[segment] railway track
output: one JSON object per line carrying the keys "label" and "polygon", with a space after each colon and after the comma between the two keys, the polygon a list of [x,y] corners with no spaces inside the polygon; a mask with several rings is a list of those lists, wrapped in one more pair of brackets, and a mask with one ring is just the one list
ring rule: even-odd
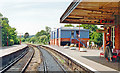
{"label": "railway track", "polygon": [[[76,72],[74,73],[78,72],[79,73],[95,73],[82,65],[78,63],[72,59],[58,51],[48,47],[41,45],[39,46],[45,49],[56,56],[57,57],[59,58],[57,58],[59,62],[63,65],[63,67],[67,68],[67,70],[66,68],[67,72],[72,73]],[[59,59],[60,59],[60,60],[59,61]]]}
{"label": "railway track", "polygon": [[[41,46],[31,45],[27,45],[29,46],[29,50],[28,53],[25,53],[27,54],[20,57],[18,59],[17,58],[15,62],[10,65],[6,67],[6,69],[0,72],[1,73],[11,73],[15,72],[20,73],[25,73],[23,72],[27,73],[27,71],[30,72],[30,71],[37,62],[36,60],[39,58],[37,57],[41,58],[42,61],[37,64],[39,66],[35,66],[38,68],[36,69],[37,71],[35,72],[40,73],[38,72],[44,73],[42,72],[47,73],[51,73],[49,72],[55,73],[53,72],[57,73],[55,72],[65,73],[70,72],[68,73],[73,73],[74,71],[78,72],[89,73],[95,73],[93,72],[81,65],[77,63],[73,60],[57,51],[54,50],[48,47],[43,46],[39,45]],[[35,49],[35,47],[38,51],[37,53]],[[34,55],[36,52],[36,57],[34,57]],[[38,56],[39,51],[40,51],[40,55]],[[33,63],[32,61],[33,59]]]}
{"label": "railway track", "polygon": [[45,73],[54,72],[58,72],[59,71],[61,73],[67,73],[64,67],[57,61],[55,57],[46,50],[41,47],[38,47],[41,53],[42,62],[38,69],[38,71],[41,71]]}
{"label": "railway track", "polygon": [[20,73],[24,73],[24,72],[29,64],[34,54],[34,50],[30,47],[29,46],[29,50],[26,54],[19,57],[17,58],[19,59],[17,59],[10,65],[5,68],[5,69],[0,72],[2,73],[11,73],[15,72]]}

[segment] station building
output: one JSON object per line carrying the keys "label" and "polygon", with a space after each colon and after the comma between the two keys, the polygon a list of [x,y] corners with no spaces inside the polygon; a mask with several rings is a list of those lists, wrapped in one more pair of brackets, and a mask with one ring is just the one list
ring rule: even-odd
{"label": "station building", "polygon": [[103,33],[103,41],[104,51],[105,49],[105,44],[107,40],[107,34],[109,34],[111,38],[110,40],[113,42],[113,48],[119,50],[120,50],[120,0],[74,0],[69,6],[62,16],[61,15],[60,21],[61,23],[65,23],[80,24],[96,25],[102,25],[102,28],[104,29],[99,30],[95,30],[99,33]]}
{"label": "station building", "polygon": [[53,45],[63,46],[67,45],[70,46],[70,44],[76,44],[78,47],[79,40],[81,44],[81,46],[85,46],[86,48],[87,44],[87,43],[89,39],[89,30],[87,29],[82,29],[84,28],[80,27],[80,37],[79,34],[79,27],[61,27],[53,31],[51,31],[51,33],[50,44]]}

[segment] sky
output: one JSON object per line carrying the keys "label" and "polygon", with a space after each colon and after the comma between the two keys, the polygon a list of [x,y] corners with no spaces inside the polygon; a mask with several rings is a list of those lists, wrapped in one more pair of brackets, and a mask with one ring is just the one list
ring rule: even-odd
{"label": "sky", "polygon": [[38,31],[43,30],[44,30],[46,26],[48,26],[52,28],[53,29],[57,28],[61,26],[65,26],[64,25],[59,23],[60,22],[60,18],[66,9],[72,1],[73,0],[1,0],[0,3],[0,13],[2,13],[5,18],[6,16],[9,20],[9,23],[11,27],[14,27],[18,30],[16,30],[20,35],[20,33],[25,34],[23,33],[27,32],[31,35],[33,35],[37,33]]}
{"label": "sky", "polygon": [[44,30],[46,26],[48,26],[52,28],[53,31],[54,29],[65,25],[60,23],[60,18],[70,4],[73,0],[1,0],[0,3],[0,13],[2,13],[5,18],[6,16],[9,20],[9,23],[11,27],[15,27],[17,29],[18,35],[22,33],[23,35],[26,31],[27,32],[31,35],[35,35],[38,31],[43,30]]}

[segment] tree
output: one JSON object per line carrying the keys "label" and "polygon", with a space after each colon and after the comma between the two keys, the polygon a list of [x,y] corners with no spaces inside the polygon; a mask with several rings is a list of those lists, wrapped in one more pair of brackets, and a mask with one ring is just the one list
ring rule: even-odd
{"label": "tree", "polygon": [[0,12],[0,16],[4,16],[1,14]]}
{"label": "tree", "polygon": [[29,38],[29,33],[27,31],[24,35],[25,40],[27,38]]}
{"label": "tree", "polygon": [[68,25],[64,25],[64,27],[75,27],[71,24],[66,24]]}
{"label": "tree", "polygon": [[9,23],[8,18],[2,18],[2,44],[3,46],[7,46],[7,37],[8,39],[8,45],[10,46],[14,44],[19,44],[19,41],[17,37],[16,29],[15,28],[11,28],[8,23],[8,21]]}
{"label": "tree", "polygon": [[39,43],[47,44],[47,36],[45,35],[41,35],[43,36],[39,36]]}
{"label": "tree", "polygon": [[[80,27],[83,27],[85,29],[89,29],[89,35],[90,41],[96,42],[94,43],[100,46],[104,43],[102,43],[103,41],[102,37],[103,37],[102,33],[97,33],[96,30],[97,29],[99,28],[95,25],[81,24],[83,25],[80,25]],[[77,26],[78,27],[79,27],[79,25]]]}
{"label": "tree", "polygon": [[[2,18],[0,18],[0,25],[1,27],[2,19]],[[2,17],[3,16],[0,12],[0,17]]]}
{"label": "tree", "polygon": [[30,40],[30,42],[34,43],[36,40],[35,36],[34,38],[33,36]]}
{"label": "tree", "polygon": [[46,31],[44,30],[39,31],[41,32],[37,32],[36,37],[42,36],[43,35],[47,35]]}
{"label": "tree", "polygon": [[42,31],[38,32],[37,33],[35,36],[36,41],[34,41],[40,43],[44,44],[48,44],[46,43],[50,41],[50,36],[51,28],[47,26],[46,25],[45,30],[40,30]]}
{"label": "tree", "polygon": [[31,37],[27,38],[26,39],[25,41],[23,38],[22,42],[23,41],[31,43],[32,41],[32,43],[36,43],[39,44],[37,43],[42,44],[48,44],[48,43],[50,40],[50,34],[49,33],[51,32],[51,28],[47,26],[46,25],[45,30],[41,30],[41,31],[36,33],[36,35],[30,38]]}
{"label": "tree", "polygon": [[50,36],[51,28],[47,26],[46,26],[47,38],[47,42],[51,41],[50,40]]}
{"label": "tree", "polygon": [[26,42],[30,42],[30,39],[32,38],[26,38],[25,40]]}
{"label": "tree", "polygon": [[50,33],[51,32],[51,28],[47,26],[45,28],[47,33]]}
{"label": "tree", "polygon": [[102,46],[103,42],[102,36],[103,37],[102,33],[93,32],[91,36],[91,37],[90,41],[94,41],[95,43],[96,44],[100,46]]}
{"label": "tree", "polygon": [[25,42],[25,38],[21,38],[22,42]]}
{"label": "tree", "polygon": [[[80,25],[80,27],[83,27],[85,29],[89,29],[90,32],[95,31],[93,32],[97,31],[95,30],[99,28],[95,25],[93,25],[89,24],[91,25],[85,24],[81,24],[83,25]],[[78,27],[79,27],[79,25],[77,26]]]}

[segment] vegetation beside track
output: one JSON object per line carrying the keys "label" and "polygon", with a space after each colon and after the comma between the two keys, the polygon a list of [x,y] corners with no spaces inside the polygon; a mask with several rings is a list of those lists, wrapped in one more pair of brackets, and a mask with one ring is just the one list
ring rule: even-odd
{"label": "vegetation beside track", "polygon": [[30,33],[26,33],[28,34],[26,35],[25,36],[26,32],[24,35],[23,39],[22,37],[22,42],[36,44],[49,44],[50,38],[50,34],[49,33],[51,32],[51,28],[47,26],[46,26],[45,30],[41,30],[40,32],[37,32],[35,36],[32,37],[28,36],[30,37],[26,36]]}

